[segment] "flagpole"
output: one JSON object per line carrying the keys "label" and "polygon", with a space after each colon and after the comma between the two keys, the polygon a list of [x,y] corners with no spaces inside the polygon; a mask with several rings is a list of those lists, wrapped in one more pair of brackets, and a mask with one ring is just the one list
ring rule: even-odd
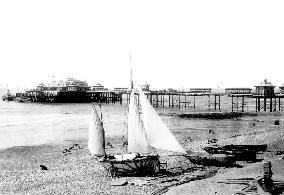
{"label": "flagpole", "polygon": [[129,51],[129,56],[130,66],[131,70],[130,71],[130,79],[131,87],[131,91],[132,91],[134,86],[133,85],[133,78],[132,67],[131,58],[131,54]]}

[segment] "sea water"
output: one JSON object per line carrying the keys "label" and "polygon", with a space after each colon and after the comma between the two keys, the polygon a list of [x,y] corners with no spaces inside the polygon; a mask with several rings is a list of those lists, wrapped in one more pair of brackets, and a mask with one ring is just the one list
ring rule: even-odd
{"label": "sea water", "polygon": [[[28,103],[6,102],[0,101],[0,149],[16,146],[36,145],[48,143],[58,143],[67,140],[75,140],[80,139],[87,140],[88,136],[88,130],[92,107],[91,103],[54,104]],[[168,113],[181,113],[190,111],[192,108],[185,109],[169,108],[156,108],[157,111],[165,123],[177,138],[191,138],[191,140],[204,140],[214,138],[224,138],[236,135],[255,127],[251,125],[253,119],[237,120],[232,119],[220,120],[194,119],[185,119]],[[103,104],[100,106],[96,103],[96,108],[99,114],[102,118],[105,130],[106,136],[122,136],[127,134],[127,119],[128,109],[127,105],[113,104]],[[213,131],[214,135],[208,133],[209,129]]]}

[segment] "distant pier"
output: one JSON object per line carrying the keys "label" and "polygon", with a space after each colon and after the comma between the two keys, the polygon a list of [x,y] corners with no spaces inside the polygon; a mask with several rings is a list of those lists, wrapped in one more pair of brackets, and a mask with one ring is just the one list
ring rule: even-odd
{"label": "distant pier", "polygon": [[[275,93],[274,88],[276,87],[266,80],[255,86],[255,91],[249,88],[226,88],[225,91],[212,90],[211,88],[192,88],[188,90],[179,91],[174,89],[160,90],[150,90],[148,83],[142,88],[147,98],[152,105],[157,108],[170,108],[183,109],[195,111],[240,112],[270,112],[283,111],[284,85],[279,87],[280,91]],[[69,78],[64,82],[62,81],[52,82],[46,86],[43,84],[39,84],[36,89],[28,90],[24,93],[20,93],[16,94],[16,99],[24,101],[28,100],[32,102],[49,103],[89,103],[94,102],[110,104],[118,103],[124,105],[129,104],[130,98],[130,89],[126,88],[114,88],[113,90],[109,90],[99,83],[94,86],[89,87],[85,81],[81,81]],[[139,94],[137,91],[135,94],[139,100]]]}

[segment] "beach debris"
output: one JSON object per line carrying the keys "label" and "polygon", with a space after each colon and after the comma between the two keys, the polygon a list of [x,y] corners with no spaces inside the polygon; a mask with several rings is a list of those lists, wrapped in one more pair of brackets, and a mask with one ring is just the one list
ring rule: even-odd
{"label": "beach debris", "polygon": [[255,123],[251,123],[250,126],[252,127],[256,125]]}
{"label": "beach debris", "polygon": [[216,138],[212,139],[211,139],[207,141],[208,144],[217,143],[218,141],[218,139],[214,139]]}
{"label": "beach debris", "polygon": [[69,150],[73,150],[82,149],[79,144],[73,144],[73,146],[69,148]]}
{"label": "beach debris", "polygon": [[211,134],[215,134],[214,130],[209,130],[208,133]]}
{"label": "beach debris", "polygon": [[192,142],[192,138],[190,136],[186,139],[190,142]]}
{"label": "beach debris", "polygon": [[71,151],[67,149],[64,149],[63,152],[65,155],[70,154],[71,154]]}
{"label": "beach debris", "polygon": [[71,154],[71,150],[75,150],[82,149],[84,148],[81,148],[79,144],[72,144],[74,145],[68,148],[69,149],[65,148],[63,151],[63,154],[68,155],[66,154]]}
{"label": "beach debris", "polygon": [[176,178],[166,178],[168,179],[164,179],[160,181],[160,183],[171,182],[176,181],[180,181]]}
{"label": "beach debris", "polygon": [[110,185],[113,186],[123,186],[128,184],[128,181],[125,179],[115,179],[117,180],[113,180]]}
{"label": "beach debris", "polygon": [[284,151],[277,151],[276,150],[275,155],[280,155],[284,154]]}
{"label": "beach debris", "polygon": [[159,188],[152,192],[151,195],[158,195],[166,193],[169,189],[167,188],[169,187],[161,187],[163,188]]}
{"label": "beach debris", "polygon": [[112,144],[109,142],[105,145],[107,146],[105,147],[114,148]]}
{"label": "beach debris", "polygon": [[41,170],[48,170],[48,168],[44,165],[40,165]]}
{"label": "beach debris", "polygon": [[274,125],[280,125],[280,121],[279,120],[275,120],[274,123]]}
{"label": "beach debris", "polygon": [[126,141],[124,141],[122,146],[124,147],[128,146],[128,142]]}
{"label": "beach debris", "polygon": [[150,185],[151,185],[150,181],[148,180],[137,179],[133,179],[129,181],[129,184],[137,186]]}

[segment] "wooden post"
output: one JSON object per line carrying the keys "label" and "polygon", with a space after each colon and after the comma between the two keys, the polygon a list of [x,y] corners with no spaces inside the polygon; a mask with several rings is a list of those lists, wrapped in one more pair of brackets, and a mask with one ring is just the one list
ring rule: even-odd
{"label": "wooden post", "polygon": [[216,103],[217,103],[216,99],[216,95],[214,95],[214,107],[216,111]]}
{"label": "wooden post", "polygon": [[151,105],[153,105],[152,100],[152,93],[150,93],[150,101]]}
{"label": "wooden post", "polygon": [[219,110],[221,110],[220,107],[220,96],[222,95],[219,95]]}
{"label": "wooden post", "polygon": [[244,96],[242,96],[242,112],[244,112]]}
{"label": "wooden post", "polygon": [[264,172],[263,178],[264,186],[269,192],[272,189],[273,185],[272,175],[273,175],[271,167],[272,167],[271,164],[271,162],[269,161],[265,162],[264,162],[263,168]]}
{"label": "wooden post", "polygon": [[210,102],[211,104],[210,99],[210,95],[208,95],[208,108],[210,111]]}
{"label": "wooden post", "polygon": [[277,100],[275,96],[274,98],[274,113],[276,111],[277,107]]}
{"label": "wooden post", "polygon": [[266,97],[264,97],[264,111],[266,111]]}
{"label": "wooden post", "polygon": [[280,107],[281,108],[280,98],[280,96],[278,100],[279,102],[278,101],[279,107],[279,111],[281,111]]}
{"label": "wooden post", "polygon": [[195,97],[196,95],[194,93],[194,110],[196,108],[195,101]]}
{"label": "wooden post", "polygon": [[239,111],[239,96],[237,96],[237,105],[236,108],[237,106],[237,111]]}
{"label": "wooden post", "polygon": [[156,107],[160,106],[159,105],[158,101],[159,102],[158,96],[158,92],[156,95]]}
{"label": "wooden post", "polygon": [[187,103],[186,100],[186,93],[185,95],[185,110],[186,108]]}
{"label": "wooden post", "polygon": [[179,100],[178,98],[178,103],[179,105],[178,106],[180,110],[180,93],[178,96]]}
{"label": "wooden post", "polygon": [[274,111],[273,110],[273,100],[271,96],[270,98],[270,112]]}
{"label": "wooden post", "polygon": [[172,107],[174,107],[174,94],[172,94]]}
{"label": "wooden post", "polygon": [[162,100],[162,104],[164,108],[164,94],[162,94],[161,98]]}
{"label": "wooden post", "polygon": [[257,104],[258,106],[258,100],[259,99],[255,98],[255,103],[256,101],[255,108],[256,113],[258,111],[257,107],[258,108]]}
{"label": "wooden post", "polygon": [[260,97],[258,97],[258,111],[260,111],[260,105],[261,101],[260,103]]}
{"label": "wooden post", "polygon": [[232,96],[232,113],[233,111],[233,94]]}

